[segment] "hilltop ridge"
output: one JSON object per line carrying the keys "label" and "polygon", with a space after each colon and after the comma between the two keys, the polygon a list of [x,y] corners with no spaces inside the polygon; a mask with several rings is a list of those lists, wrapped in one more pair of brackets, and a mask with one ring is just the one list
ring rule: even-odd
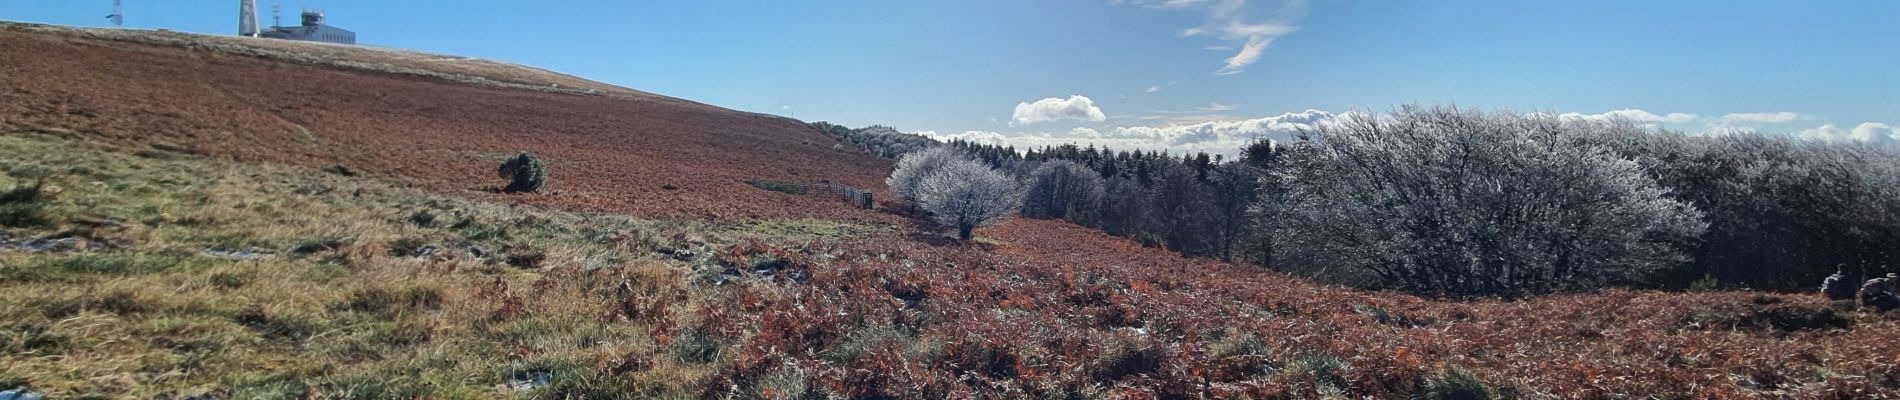
{"label": "hilltop ridge", "polygon": [[873,214],[808,205],[798,199],[764,193],[745,185],[744,180],[834,181],[878,191],[890,161],[856,151],[794,119],[727,109],[601,83],[531,67],[474,59],[369,47],[152,31],[74,28],[20,23],[0,23],[0,54],[58,54],[54,57],[21,57],[0,67],[0,129],[60,130],[117,141],[177,147],[224,157],[317,166],[339,164],[381,176],[401,176],[438,190],[456,191],[491,180],[492,163],[517,151],[531,151],[548,160],[560,195],[520,197],[518,201],[653,215],[796,215],[865,218]]}

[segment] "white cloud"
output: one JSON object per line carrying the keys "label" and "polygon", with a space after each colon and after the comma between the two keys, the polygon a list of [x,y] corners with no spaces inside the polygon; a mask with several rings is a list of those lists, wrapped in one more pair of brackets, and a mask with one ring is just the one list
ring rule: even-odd
{"label": "white cloud", "polygon": [[1101,138],[1102,136],[1097,130],[1085,127],[1079,127],[1072,129],[1069,133],[1069,137],[1084,138]]}
{"label": "white cloud", "polygon": [[1239,105],[1231,104],[1223,104],[1216,102],[1210,102],[1209,106],[1199,108],[1200,110],[1207,111],[1231,111],[1239,108]]}
{"label": "white cloud", "polygon": [[1844,129],[1832,124],[1825,124],[1819,127],[1806,129],[1798,133],[1798,136],[1805,139],[1835,142],[1836,141],[1856,141],[1885,146],[1894,146],[1900,143],[1900,128],[1889,124],[1872,122],[1864,122],[1851,129]]}
{"label": "white cloud", "polygon": [[1824,124],[1818,127],[1806,129],[1799,132],[1798,137],[1811,140],[1831,141],[1846,140],[1849,134],[1848,130],[1839,128],[1833,124]]}
{"label": "white cloud", "polygon": [[1892,146],[1900,142],[1900,128],[1890,125],[1882,123],[1873,123],[1869,122],[1860,124],[1853,129],[1851,133],[1851,137],[1857,140],[1879,145],[1888,146]]}
{"label": "white cloud", "polygon": [[1793,121],[1799,119],[1810,119],[1812,118],[1797,113],[1784,111],[1782,112],[1734,113],[1724,115],[1718,119],[1718,123],[1724,124],[1739,123],[1779,123]]}
{"label": "white cloud", "polygon": [[952,133],[944,134],[933,131],[918,131],[913,133],[915,134],[946,142],[957,140],[982,144],[999,145],[1004,145],[1007,141],[1007,137],[999,133],[986,131],[977,131],[973,130],[960,133]]}
{"label": "white cloud", "polygon": [[1155,8],[1159,8],[1178,9],[1196,7],[1210,3],[1213,0],[1162,0],[1158,1],[1144,3],[1144,5]]}
{"label": "white cloud", "polygon": [[1202,25],[1186,29],[1182,32],[1182,36],[1204,36],[1216,38],[1227,43],[1203,47],[1215,51],[1237,51],[1231,56],[1223,60],[1224,64],[1214,74],[1225,75],[1240,73],[1248,66],[1258,61],[1268,46],[1277,38],[1297,30],[1296,21],[1304,17],[1308,0],[1288,0],[1273,18],[1265,22],[1250,22],[1248,16],[1243,14],[1247,0],[1138,0],[1134,2],[1150,8],[1199,10],[1207,15],[1207,20]]}
{"label": "white cloud", "polygon": [[1073,95],[1066,98],[1046,98],[1032,102],[1020,102],[1014,109],[1011,121],[1012,125],[1023,125],[1062,120],[1081,120],[1095,122],[1103,122],[1107,117],[1094,103],[1090,98],[1080,95]]}
{"label": "white cloud", "polygon": [[[1028,149],[1067,144],[1092,145],[1120,150],[1167,151],[1176,154],[1203,152],[1233,156],[1252,141],[1264,139],[1285,142],[1353,114],[1312,110],[1250,119],[1217,112],[1238,109],[1238,105],[1210,103],[1194,110],[1164,111],[1141,115],[1116,116],[1117,124],[1148,124],[1144,126],[1125,126],[1097,129],[1078,127],[1063,131],[998,132],[977,130],[944,134],[928,131],[916,133],[943,140],[958,140]],[[1658,113],[1630,107],[1593,114],[1572,113],[1552,114],[1566,120],[1597,120],[1624,119],[1632,122],[1657,126],[1665,124],[1709,124],[1700,134],[1715,135],[1753,130],[1745,127],[1717,125],[1724,117],[1706,117],[1688,113]],[[1828,124],[1798,132],[1799,137],[1815,140],[1836,141],[1854,141],[1900,147],[1900,126],[1875,122],[1867,122],[1849,127]],[[1050,99],[1019,105],[1019,109],[1044,104],[1044,108],[1068,110],[1066,119],[1085,119],[1089,113],[1075,110],[1093,107],[1054,107],[1051,103],[1073,104],[1082,102],[1087,97],[1073,96],[1067,99]],[[1742,119],[1753,121],[1811,119],[1804,114],[1792,118],[1769,115],[1773,118]]]}
{"label": "white cloud", "polygon": [[1154,85],[1147,88],[1145,90],[1146,93],[1155,93],[1161,91],[1162,87],[1158,85]]}
{"label": "white cloud", "polygon": [[1231,75],[1243,72],[1245,67],[1257,61],[1267,45],[1271,44],[1273,37],[1251,37],[1243,46],[1240,52],[1229,58],[1225,59],[1225,66],[1216,72],[1217,75]]}
{"label": "white cloud", "polygon": [[1670,113],[1663,115],[1640,109],[1619,109],[1596,114],[1584,114],[1572,112],[1560,114],[1559,118],[1566,120],[1588,120],[1603,121],[1620,118],[1634,122],[1647,123],[1681,123],[1693,121],[1699,118],[1697,114],[1681,113]]}
{"label": "white cloud", "polygon": [[1337,118],[1337,114],[1316,110],[1243,120],[1231,119],[1190,124],[1177,124],[1153,126],[1118,127],[1106,132],[1084,127],[1073,128],[1067,131],[1008,133],[972,130],[959,133],[940,133],[933,131],[920,131],[914,133],[940,140],[959,140],[993,145],[1012,146],[1018,149],[1036,149],[1067,144],[1090,145],[1124,151],[1168,151],[1174,154],[1188,154],[1198,152],[1235,156],[1245,146],[1255,140],[1288,141],[1304,130],[1312,130]]}
{"label": "white cloud", "polygon": [[1336,114],[1318,110],[1308,110],[1300,113],[1289,113],[1275,116],[1243,120],[1213,121],[1194,124],[1158,126],[1124,127],[1116,128],[1112,137],[1133,138],[1145,138],[1170,146],[1200,147],[1217,146],[1237,149],[1249,142],[1259,139],[1285,140],[1301,132],[1314,130],[1321,124],[1336,119]]}

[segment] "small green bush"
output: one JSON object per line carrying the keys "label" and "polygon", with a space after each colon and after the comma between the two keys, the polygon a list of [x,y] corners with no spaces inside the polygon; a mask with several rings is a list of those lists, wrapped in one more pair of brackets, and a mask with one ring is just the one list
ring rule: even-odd
{"label": "small green bush", "polygon": [[28,203],[24,204],[0,204],[0,226],[11,227],[32,227],[46,224],[47,220],[44,215],[44,207],[37,203]]}
{"label": "small green bush", "polygon": [[17,185],[12,188],[0,193],[0,226],[13,227],[28,227],[44,225],[48,222],[45,216],[45,204],[49,197],[43,189],[44,185],[43,180],[29,185]]}
{"label": "small green bush", "polygon": [[1421,398],[1429,400],[1488,400],[1492,398],[1491,391],[1483,381],[1467,370],[1454,366],[1448,366],[1439,374],[1427,379],[1421,391]]}
{"label": "small green bush", "polygon": [[502,163],[497,170],[500,177],[510,179],[509,184],[502,190],[506,192],[538,192],[546,185],[546,174],[544,165],[539,159],[526,152],[521,152],[516,156]]}
{"label": "small green bush", "polygon": [[438,218],[427,210],[420,210],[410,214],[407,218],[408,221],[420,227],[428,228],[434,226]]}
{"label": "small green bush", "polygon": [[1345,389],[1347,385],[1347,376],[1352,370],[1351,365],[1345,360],[1329,354],[1319,353],[1313,353],[1297,357],[1290,362],[1287,369],[1291,373],[1322,386],[1334,389]]}

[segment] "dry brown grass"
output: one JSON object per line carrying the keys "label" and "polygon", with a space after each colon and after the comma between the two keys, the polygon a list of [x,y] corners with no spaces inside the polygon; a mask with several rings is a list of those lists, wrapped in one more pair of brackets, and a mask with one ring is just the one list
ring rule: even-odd
{"label": "dry brown grass", "polygon": [[[686,284],[688,271],[710,259],[657,254],[655,248],[703,254],[744,237],[800,241],[848,236],[883,230],[807,220],[769,220],[718,226],[689,221],[653,221],[439,197],[381,182],[280,166],[232,163],[179,154],[135,156],[106,147],[47,136],[0,134],[0,161],[15,170],[31,167],[52,169],[58,194],[47,202],[50,225],[4,229],[12,240],[75,238],[112,245],[99,250],[64,253],[0,250],[0,291],[17,294],[0,299],[0,378],[60,397],[91,395],[144,398],[209,394],[237,398],[291,398],[309,394],[337,398],[546,396],[625,397],[674,396],[695,393],[715,366],[677,360],[664,338],[674,327],[626,317],[627,297],[636,292],[652,298],[636,317],[681,318],[697,306]],[[552,380],[533,392],[504,388],[512,375],[550,373]],[[501,262],[510,251],[546,254],[540,268],[522,269]],[[440,216],[426,227],[411,216],[423,209]],[[436,255],[415,256],[417,245],[437,248]],[[468,244],[486,248],[484,258],[463,250]],[[0,179],[0,187],[16,183],[11,172]]]}

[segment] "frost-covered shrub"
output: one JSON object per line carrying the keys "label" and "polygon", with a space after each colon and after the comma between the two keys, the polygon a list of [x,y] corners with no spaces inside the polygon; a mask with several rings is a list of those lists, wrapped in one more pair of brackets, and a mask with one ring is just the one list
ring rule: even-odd
{"label": "frost-covered shrub", "polygon": [[1268,218],[1276,218],[1275,242],[1289,253],[1278,258],[1306,263],[1309,271],[1343,269],[1373,286],[1455,296],[1516,295],[1596,288],[1606,284],[1631,282],[1689,260],[1684,249],[1707,228],[1696,208],[1675,199],[1637,162],[1590,138],[1595,130],[1630,128],[1621,122],[1565,121],[1548,114],[1479,113],[1443,107],[1408,107],[1387,116],[1353,113],[1314,132],[1315,139],[1294,145],[1275,172],[1284,200]]}
{"label": "frost-covered shrub", "polygon": [[897,162],[891,175],[886,179],[886,183],[894,196],[912,206],[918,205],[919,198],[917,189],[924,178],[954,161],[968,159],[955,150],[945,147],[936,147],[905,155]]}
{"label": "frost-covered shrub", "polygon": [[1674,197],[1701,209],[1710,226],[1695,254],[1695,265],[1674,272],[1658,283],[1677,288],[1704,277],[1723,286],[1778,290],[1810,289],[1843,265],[1848,278],[1854,282],[1892,271],[1881,266],[1900,266],[1900,153],[1891,148],[1853,143],[1806,141],[1782,134],[1745,133],[1705,136],[1671,133],[1605,135],[1604,140],[1647,165]]}
{"label": "frost-covered shrub", "polygon": [[944,165],[921,180],[916,189],[919,206],[940,223],[958,228],[959,239],[967,240],[972,238],[972,228],[995,225],[1004,221],[1022,205],[1022,190],[1014,179],[977,161],[966,159],[958,159]]}

